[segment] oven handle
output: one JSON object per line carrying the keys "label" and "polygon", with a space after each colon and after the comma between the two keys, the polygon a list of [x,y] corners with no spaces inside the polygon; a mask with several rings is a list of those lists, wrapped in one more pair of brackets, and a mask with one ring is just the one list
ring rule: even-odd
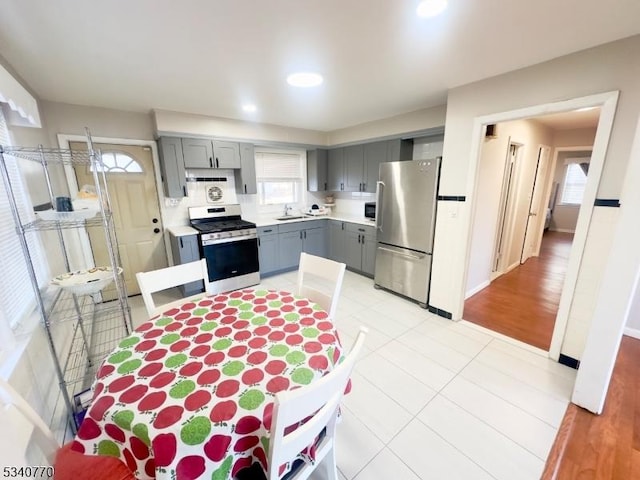
{"label": "oven handle", "polygon": [[248,240],[257,239],[257,234],[251,234],[247,235],[214,240],[207,240],[201,242],[203,247],[206,246],[215,245],[234,242]]}

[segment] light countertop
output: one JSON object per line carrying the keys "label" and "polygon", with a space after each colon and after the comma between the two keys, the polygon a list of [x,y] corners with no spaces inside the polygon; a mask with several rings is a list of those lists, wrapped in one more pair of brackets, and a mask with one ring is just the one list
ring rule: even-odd
{"label": "light countertop", "polygon": [[199,232],[195,229],[189,226],[171,226],[173,227],[168,227],[167,230],[172,234],[177,237],[184,236],[197,235],[198,233]]}

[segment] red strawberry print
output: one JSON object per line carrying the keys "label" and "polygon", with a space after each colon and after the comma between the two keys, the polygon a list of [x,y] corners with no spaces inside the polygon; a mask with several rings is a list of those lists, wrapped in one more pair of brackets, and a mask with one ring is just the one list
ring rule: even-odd
{"label": "red strawberry print", "polygon": [[109,375],[114,371],[115,371],[115,366],[108,364],[102,366],[98,372],[97,377],[99,379],[101,379]]}
{"label": "red strawberry print", "polygon": [[252,337],[250,336],[252,335],[250,331],[248,330],[241,330],[234,334],[234,339],[237,341],[243,341],[247,340]]}
{"label": "red strawberry print", "polygon": [[269,321],[269,325],[273,327],[279,327],[284,325],[285,324],[285,320],[283,318],[277,317],[279,318],[273,318],[273,319]]}
{"label": "red strawberry print", "polygon": [[252,458],[249,456],[245,457],[241,457],[236,460],[232,468],[231,473],[232,478],[236,478],[239,472],[245,469],[250,467],[252,463]]}
{"label": "red strawberry print", "polygon": [[158,341],[154,340],[143,340],[143,341],[137,344],[134,348],[135,351],[142,352],[148,351],[155,347]]}
{"label": "red strawberry print", "polygon": [[170,346],[170,350],[175,353],[180,352],[190,347],[191,346],[191,342],[187,340],[179,340],[174,343]]}
{"label": "red strawberry print", "polygon": [[186,364],[179,369],[179,374],[183,376],[192,376],[198,373],[203,367],[203,363],[198,361],[193,361]]}
{"label": "red strawberry print", "polygon": [[209,345],[198,345],[198,346],[192,349],[190,353],[190,356],[195,357],[200,357],[206,355],[210,352],[211,349]]}
{"label": "red strawberry print", "polygon": [[221,363],[225,358],[225,354],[222,352],[218,351],[208,354],[204,359],[204,363],[208,365],[213,365]]}
{"label": "red strawberry print", "polygon": [[153,322],[146,322],[142,324],[137,328],[134,330],[137,332],[142,332],[150,330],[153,326]]}
{"label": "red strawberry print", "polygon": [[116,393],[124,390],[132,385],[135,381],[135,377],[132,375],[126,375],[128,376],[118,378],[109,384],[108,389],[110,393]]}
{"label": "red strawberry print", "polygon": [[264,423],[266,429],[269,430],[271,429],[272,415],[274,404],[273,402],[267,404],[263,412],[263,425]]}
{"label": "red strawberry print", "polygon": [[304,338],[299,334],[293,334],[286,337],[285,341],[287,344],[292,346],[301,344],[303,342]]}
{"label": "red strawberry print", "polygon": [[267,392],[274,394],[287,389],[289,386],[290,382],[288,378],[280,376],[276,376],[269,380],[266,386]]}
{"label": "red strawberry print", "polygon": [[312,342],[307,342],[304,346],[304,350],[308,353],[316,353],[322,350],[322,346],[319,342],[311,341]]}
{"label": "red strawberry print", "polygon": [[156,468],[155,459],[151,458],[145,463],[144,470],[147,476],[151,478],[155,478],[155,472]]}
{"label": "red strawberry print", "polygon": [[131,452],[127,449],[123,449],[123,455],[125,459],[125,462],[128,468],[134,473],[137,469],[137,465],[135,460]]}
{"label": "red strawberry print", "polygon": [[301,327],[297,324],[299,323],[287,323],[283,328],[284,331],[288,333],[293,333],[297,332],[300,328]]}
{"label": "red strawberry print", "polygon": [[316,326],[317,328],[322,331],[327,331],[332,329],[333,328],[333,324],[331,322],[327,321],[320,321]]}
{"label": "red strawberry print", "polygon": [[263,448],[261,446],[257,446],[254,450],[253,452],[253,456],[258,458],[259,461],[262,466],[262,468],[266,470],[267,468],[267,462],[266,455]]}
{"label": "red strawberry print", "polygon": [[179,334],[183,337],[189,337],[195,335],[200,330],[196,327],[193,326],[185,328]]}
{"label": "red strawberry print", "polygon": [[213,334],[206,332],[208,333],[203,333],[197,336],[193,339],[193,342],[197,344],[202,344],[210,342],[213,338]]}
{"label": "red strawberry print", "polygon": [[183,327],[183,323],[181,322],[174,322],[170,324],[169,323],[166,327],[165,325],[165,330],[169,332],[177,331]]}
{"label": "red strawberry print", "polygon": [[241,330],[247,328],[249,324],[249,322],[245,320],[238,320],[234,322],[232,326],[235,330]]}
{"label": "red strawberry print", "polygon": [[145,359],[145,361],[151,362],[162,359],[167,353],[166,349],[161,348],[159,349],[153,350],[146,354]]}
{"label": "red strawberry print", "polygon": [[[315,320],[313,318],[309,317],[305,317],[300,320],[300,324],[306,326],[310,326],[315,324]],[[309,313],[311,313],[310,311]]]}
{"label": "red strawberry print", "polygon": [[[179,321],[182,322],[190,318],[191,314],[188,312],[184,312],[177,314],[174,318]],[[177,327],[176,327],[174,328],[179,328]],[[173,331],[171,330],[170,330],[168,331]]]}
{"label": "red strawberry print", "polygon": [[189,302],[184,304],[180,307],[182,311],[188,311],[192,310],[196,308],[196,304],[192,302]]}
{"label": "red strawberry print", "polygon": [[144,338],[149,339],[157,338],[158,337],[164,333],[162,329],[152,329],[154,330],[150,330],[144,334]]}
{"label": "red strawberry print", "polygon": [[267,340],[263,338],[252,338],[248,343],[249,347],[256,349],[262,348],[267,342]]}
{"label": "red strawberry print", "polygon": [[214,335],[218,337],[225,337],[231,334],[232,332],[232,328],[227,326],[223,326],[225,327],[221,327],[217,328],[214,332]]}
{"label": "red strawberry print", "polygon": [[245,436],[236,441],[234,445],[234,452],[243,452],[248,450],[252,448],[258,444],[259,440],[259,436]]}
{"label": "red strawberry print", "polygon": [[328,368],[328,358],[324,355],[314,355],[309,358],[308,364],[312,369],[324,371]]}
{"label": "red strawberry print", "polygon": [[191,318],[185,322],[186,325],[191,326],[195,326],[200,324],[203,322],[203,318],[201,317],[193,317]]}
{"label": "red strawberry print", "polygon": [[208,320],[215,320],[219,318],[221,316],[219,312],[210,312],[205,315],[205,319]]}
{"label": "red strawberry print", "polygon": [[335,339],[334,335],[333,335],[329,333],[323,333],[318,336],[318,341],[323,344],[325,344],[325,345],[334,343],[336,339]]}
{"label": "red strawberry print", "polygon": [[273,342],[278,342],[284,339],[286,334],[282,331],[273,331],[268,335],[268,339]]}
{"label": "red strawberry print", "polygon": [[238,345],[233,347],[229,349],[228,354],[231,357],[236,358],[244,356],[248,350],[246,346],[242,345]]}

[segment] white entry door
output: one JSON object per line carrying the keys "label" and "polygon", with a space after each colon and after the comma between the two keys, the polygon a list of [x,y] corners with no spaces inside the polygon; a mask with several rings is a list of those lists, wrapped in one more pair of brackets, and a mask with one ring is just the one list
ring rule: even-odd
{"label": "white entry door", "polygon": [[[164,246],[162,226],[153,166],[153,160],[150,147],[108,144],[94,144],[94,148],[100,149],[105,166],[108,187],[125,283],[128,295],[141,293],[134,275],[138,272],[167,267],[166,252]],[[95,264],[102,265],[110,263],[102,228],[87,228],[92,247]],[[88,165],[75,166],[75,172],[79,188],[86,184],[93,185],[93,178]],[[70,142],[70,148],[76,150],[86,150],[86,143]],[[105,290],[103,294],[103,300],[114,298],[115,294]]]}

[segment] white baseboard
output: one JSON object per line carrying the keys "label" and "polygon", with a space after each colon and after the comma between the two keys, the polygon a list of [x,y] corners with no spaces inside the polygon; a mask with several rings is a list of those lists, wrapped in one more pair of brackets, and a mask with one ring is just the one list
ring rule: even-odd
{"label": "white baseboard", "polygon": [[564,233],[570,233],[574,234],[575,232],[575,230],[567,229],[551,229],[550,227],[549,231]]}
{"label": "white baseboard", "polygon": [[640,339],[640,330],[638,329],[631,328],[627,327],[625,327],[623,334],[633,338]]}
{"label": "white baseboard", "polygon": [[503,274],[505,274],[520,266],[521,265],[519,261],[517,261],[506,269]]}
{"label": "white baseboard", "polygon": [[490,285],[491,282],[488,279],[465,293],[465,300],[474,295],[485,288]]}

